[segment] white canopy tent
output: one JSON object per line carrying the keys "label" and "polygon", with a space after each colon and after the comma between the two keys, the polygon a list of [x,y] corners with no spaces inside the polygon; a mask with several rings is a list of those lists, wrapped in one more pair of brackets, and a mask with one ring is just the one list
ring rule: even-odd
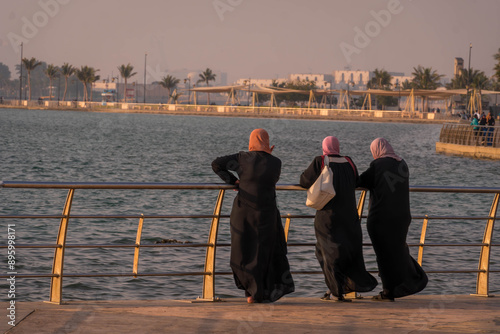
{"label": "white canopy tent", "polygon": [[[347,108],[349,108],[350,95],[361,96],[365,96],[362,108],[367,104],[368,109],[372,110],[371,101],[371,95],[402,97],[408,97],[404,110],[407,111],[415,112],[415,98],[419,97],[423,99],[442,100],[446,100],[456,95],[463,95],[467,94],[467,89],[458,89],[448,90],[444,89],[428,90],[421,90],[417,89],[393,91],[376,89],[360,90],[297,90],[275,87],[260,87],[244,85],[233,85],[229,86],[197,87],[189,89],[194,95],[195,105],[196,103],[196,93],[228,93],[228,99],[226,103],[237,104],[237,91],[244,91],[252,94],[252,106],[255,107],[255,103],[258,103],[256,94],[271,94],[270,107],[276,106],[276,94],[282,94],[295,93],[309,95],[309,102],[308,107],[309,109],[316,96],[322,96],[322,103],[325,101],[327,96],[339,95],[339,103],[343,105],[343,101],[347,99]],[[472,97],[469,107],[472,107],[478,104],[482,95],[491,94],[500,94],[500,91],[478,90],[472,90]]]}

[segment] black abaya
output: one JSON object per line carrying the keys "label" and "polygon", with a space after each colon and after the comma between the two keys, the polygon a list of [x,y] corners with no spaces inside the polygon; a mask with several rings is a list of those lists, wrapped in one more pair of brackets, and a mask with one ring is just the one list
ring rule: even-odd
{"label": "black abaya", "polygon": [[408,230],[411,220],[409,196],[409,171],[405,160],[398,161],[389,157],[373,160],[368,168],[360,177],[359,187],[370,189],[370,201],[367,222],[367,229],[376,254],[379,272],[383,285],[383,294],[390,298],[396,298],[414,294],[424,289],[428,281],[427,275],[418,263],[411,256],[406,241]]}
{"label": "black abaya", "polygon": [[[337,195],[321,210],[316,211],[314,224],[316,236],[316,255],[325,277],[326,284],[333,295],[342,298],[344,294],[355,291],[360,292],[367,292],[373,290],[377,284],[377,280],[366,271],[362,249],[362,234],[360,222],[356,207],[355,188],[358,174],[354,164],[350,164],[346,158],[332,155],[330,159],[335,159],[329,165],[333,172],[334,186]],[[305,188],[309,188],[316,180],[321,173],[323,157],[318,155],[300,177],[300,185]]]}
{"label": "black abaya", "polygon": [[276,204],[276,197],[275,186],[279,179],[281,168],[281,160],[265,152],[257,151],[251,151],[216,158],[212,163],[212,168],[226,183],[235,184],[238,179],[229,171],[235,171],[239,177],[239,191],[234,200],[230,218],[231,234],[231,248],[230,265],[232,269],[237,287],[245,291],[247,296],[252,296],[256,302],[275,301],[285,295],[294,291],[294,283],[291,275],[287,255],[287,248],[279,211]]}

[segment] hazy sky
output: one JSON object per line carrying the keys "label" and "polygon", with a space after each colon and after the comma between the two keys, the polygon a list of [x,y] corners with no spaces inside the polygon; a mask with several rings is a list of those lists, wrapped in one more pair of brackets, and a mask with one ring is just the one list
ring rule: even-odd
{"label": "hazy sky", "polygon": [[469,43],[472,43],[471,67],[484,71],[489,76],[493,74],[493,56],[500,47],[500,0],[353,0],[347,1],[319,0],[151,0],[1,0],[0,17],[0,61],[8,65],[14,75],[14,65],[20,63],[19,43],[24,41],[24,57],[31,57],[60,66],[65,62],[78,66],[87,65],[100,69],[101,78],[117,72],[118,65],[130,63],[136,68],[138,82],[143,80],[145,52],[147,52],[148,80],[179,69],[206,69],[227,72],[229,82],[242,78],[269,78],[284,77],[291,73],[329,73],[349,66],[353,70],[372,70],[379,68],[411,75],[412,69],[418,65],[435,69],[441,74],[452,76],[454,57],[462,57],[468,66]]}

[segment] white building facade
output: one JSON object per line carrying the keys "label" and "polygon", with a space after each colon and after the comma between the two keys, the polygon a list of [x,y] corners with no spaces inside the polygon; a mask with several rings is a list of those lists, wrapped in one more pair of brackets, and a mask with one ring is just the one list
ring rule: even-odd
{"label": "white building facade", "polygon": [[[365,90],[369,81],[374,77],[374,72],[370,71],[354,70],[334,70],[331,74],[293,73],[289,75],[287,79],[250,79],[252,85],[264,87],[271,86],[273,81],[275,80],[279,83],[283,82],[304,81],[314,81],[319,89],[341,89],[348,90],[347,86],[349,83],[349,89],[358,90]],[[405,76],[405,74],[401,72],[388,72],[392,76],[391,83],[392,87],[396,89],[402,85],[407,79],[409,83],[413,80],[413,76]],[[236,85],[248,85],[248,79],[240,79],[236,81]]]}

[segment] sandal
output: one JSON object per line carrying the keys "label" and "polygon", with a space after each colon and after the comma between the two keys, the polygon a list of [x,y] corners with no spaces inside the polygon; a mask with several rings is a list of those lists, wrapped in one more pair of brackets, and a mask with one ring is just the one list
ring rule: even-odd
{"label": "sandal", "polygon": [[389,302],[393,302],[395,301],[394,298],[391,298],[386,295],[384,295],[381,291],[381,293],[377,295],[372,297],[373,302],[374,301]]}
{"label": "sandal", "polygon": [[331,294],[328,292],[326,292],[323,297],[319,298],[322,300],[326,301],[331,300],[331,296],[330,298]]}

